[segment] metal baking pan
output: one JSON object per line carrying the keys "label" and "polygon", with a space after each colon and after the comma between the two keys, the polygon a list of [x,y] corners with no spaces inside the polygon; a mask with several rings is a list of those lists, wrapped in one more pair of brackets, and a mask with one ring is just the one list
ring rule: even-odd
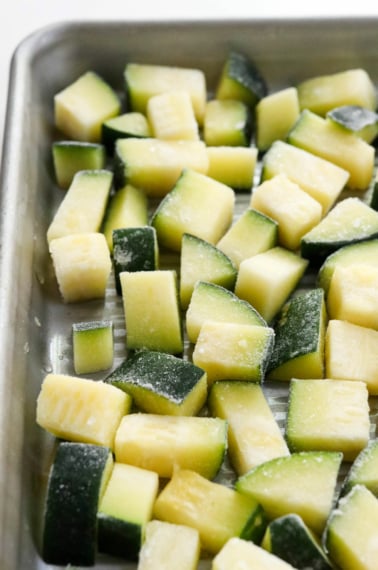
{"label": "metal baking pan", "polygon": [[[53,124],[53,95],[88,69],[94,69],[121,92],[123,88],[123,70],[127,61],[158,63],[201,68],[205,71],[209,88],[214,86],[227,53],[232,48],[240,49],[252,57],[267,80],[270,92],[293,84],[307,77],[354,67],[364,67],[378,87],[378,18],[342,19],[171,22],[167,23],[129,22],[75,23],[53,25],[36,32],[21,43],[12,59],[5,130],[1,182],[0,371],[0,570],[31,570],[47,568],[38,555],[38,547],[43,489],[47,477],[52,448],[51,439],[35,424],[35,406],[42,379],[48,371],[71,373],[70,327],[72,322],[90,314],[111,316],[117,324],[116,359],[122,357],[124,336],[122,310],[111,286],[107,292],[106,301],[74,306],[63,305],[55,287],[48,256],[45,234],[61,192],[55,186],[51,163],[51,143],[56,135]],[[135,566],[101,558],[98,569],[135,568]],[[278,402],[275,411],[280,422],[284,413],[283,404]],[[200,568],[209,566],[204,561]]]}

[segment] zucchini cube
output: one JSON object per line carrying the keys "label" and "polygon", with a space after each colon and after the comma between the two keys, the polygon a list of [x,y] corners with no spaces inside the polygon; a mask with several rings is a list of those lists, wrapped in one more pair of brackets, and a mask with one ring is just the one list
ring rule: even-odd
{"label": "zucchini cube", "polygon": [[92,71],[88,71],[81,76],[54,96],[54,116],[56,127],[61,130],[64,134],[70,138],[81,141],[94,142],[101,142],[101,128],[103,122],[112,117],[117,116],[120,112],[121,106],[119,97],[109,84],[97,74]]}
{"label": "zucchini cube", "polygon": [[52,145],[52,153],[55,176],[58,186],[63,189],[68,189],[71,184],[76,173],[83,170],[101,170],[105,168],[106,155],[104,146],[101,144],[67,140],[69,141],[55,141]]}
{"label": "zucchini cube", "polygon": [[202,325],[192,356],[193,363],[206,371],[209,386],[218,380],[244,380],[259,383],[263,382],[269,359],[273,348],[274,338],[274,331],[271,327],[245,324],[238,324],[208,320]]}
{"label": "zucchini cube", "polygon": [[367,488],[378,498],[378,439],[374,439],[371,439],[358,455],[350,467],[346,477],[343,482],[341,490],[341,495],[347,494],[355,485],[363,485]]}
{"label": "zucchini cube", "polygon": [[173,91],[173,90],[152,96],[147,103],[147,116],[154,138],[165,140],[199,140],[199,130],[191,100],[190,95],[187,91]]}
{"label": "zucchini cube", "polygon": [[367,445],[370,433],[370,427],[368,393],[365,382],[342,380],[310,380],[292,379],[290,385],[289,400],[285,434],[290,450],[297,451],[325,450],[342,452],[345,461],[353,461],[361,450]]}
{"label": "zucchini cube", "polygon": [[116,140],[120,138],[146,138],[151,136],[151,131],[150,126],[146,117],[144,114],[137,112],[127,112],[104,121],[102,125],[101,138],[102,142],[107,149],[109,154],[113,154]]}
{"label": "zucchini cube", "polygon": [[72,327],[73,341],[73,351],[74,369],[76,374],[87,374],[105,370],[111,367],[113,363],[113,354],[114,350],[113,341],[113,324],[109,321],[92,321],[88,322],[73,323]]}
{"label": "zucchini cube", "polygon": [[205,372],[187,360],[156,351],[141,351],[130,356],[113,371],[104,381],[117,387],[131,395],[134,404],[140,411],[165,415],[193,416],[198,414],[204,405],[207,397],[207,380]]}
{"label": "zucchini cube", "polygon": [[226,568],[232,568],[235,570],[241,570],[244,568],[254,568],[274,570],[294,570],[294,567],[290,565],[280,558],[268,552],[259,546],[249,541],[236,537],[232,537],[227,542],[213,560],[212,570],[222,570]]}
{"label": "zucchini cube", "polygon": [[265,151],[277,140],[285,140],[289,132],[299,117],[300,111],[298,93],[296,87],[289,87],[265,96],[257,104],[255,110],[256,132],[256,144],[259,151]]}
{"label": "zucchini cube", "polygon": [[[180,252],[184,233],[188,233],[211,243],[215,245],[224,234],[231,224],[234,212],[235,194],[231,188],[204,175],[191,169],[184,170],[172,191],[167,194],[158,207],[152,217],[151,224],[156,229],[160,246]],[[201,208],[197,207],[201,203]]]}
{"label": "zucchini cube", "polygon": [[215,99],[207,102],[205,112],[203,131],[203,135],[206,146],[214,146],[249,147],[252,131],[252,116],[249,108],[243,101],[229,99],[225,100],[219,100]]}
{"label": "zucchini cube", "polygon": [[107,485],[100,502],[97,516],[98,524],[98,548],[100,552],[123,558],[123,559],[134,561],[138,560],[139,551],[145,539],[146,527],[152,516],[153,506],[158,493],[159,477],[155,472],[133,466],[115,462]]}
{"label": "zucchini cube", "polygon": [[54,239],[50,242],[49,247],[57,281],[61,295],[65,303],[81,302],[105,297],[108,282],[112,266],[109,250],[104,235],[100,233],[78,233]]}
{"label": "zucchini cube", "polygon": [[154,514],[157,519],[176,524],[183,524],[198,530],[202,549],[211,554],[217,554],[230,538],[237,536],[258,543],[262,538],[266,528],[266,520],[263,510],[255,499],[222,484],[210,481],[194,471],[183,469],[175,471],[171,479],[159,495],[155,503]]}
{"label": "zucchini cube", "polygon": [[322,207],[317,201],[304,191],[297,184],[293,182],[284,174],[280,174],[254,188],[250,202],[250,207],[261,212],[267,216],[275,220],[278,224],[278,243],[282,246],[295,251],[300,247],[302,237],[321,221],[322,215]]}
{"label": "zucchini cube", "polygon": [[155,350],[175,354],[183,352],[183,335],[178,296],[177,273],[173,270],[151,270],[149,271],[121,272],[120,277],[126,328],[126,345],[128,349],[140,349]]}
{"label": "zucchini cube", "polygon": [[253,147],[219,146],[209,146],[206,148],[209,161],[207,176],[229,186],[238,192],[250,191],[253,185],[254,176],[257,162],[257,149]]}
{"label": "zucchini cube", "polygon": [[331,319],[328,324],[326,332],[325,343],[326,365],[325,374],[327,378],[360,381],[365,382],[370,395],[378,395],[378,366],[376,355],[378,352],[378,331],[345,321]]}

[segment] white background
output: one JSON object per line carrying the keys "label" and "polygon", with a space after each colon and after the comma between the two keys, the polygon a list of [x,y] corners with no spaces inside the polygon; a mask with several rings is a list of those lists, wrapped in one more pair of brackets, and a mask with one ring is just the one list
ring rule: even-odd
{"label": "white background", "polygon": [[277,18],[346,17],[378,16],[378,2],[374,0],[360,0],[356,2],[317,0],[313,2],[293,0],[191,0],[184,2],[176,0],[11,0],[2,5],[0,24],[0,146],[2,139],[7,94],[9,66],[12,55],[18,44],[27,36],[34,31],[52,23],[79,20],[124,20],[128,21],[145,20],[219,19],[261,18],[272,17]]}

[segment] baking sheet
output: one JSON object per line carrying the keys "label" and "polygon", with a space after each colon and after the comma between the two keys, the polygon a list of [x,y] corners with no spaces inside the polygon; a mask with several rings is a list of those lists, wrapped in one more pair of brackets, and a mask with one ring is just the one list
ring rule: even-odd
{"label": "baking sheet", "polygon": [[[70,339],[71,323],[89,317],[111,317],[115,324],[115,366],[124,355],[124,325],[122,308],[110,280],[105,303],[97,301],[81,305],[63,305],[57,291],[47,253],[45,233],[61,195],[54,183],[51,160],[51,143],[56,135],[53,126],[53,95],[88,69],[94,69],[118,90],[123,90],[122,73],[127,61],[198,67],[205,71],[209,88],[214,87],[222,65],[231,47],[242,50],[254,59],[267,81],[270,92],[294,84],[307,77],[354,67],[364,67],[378,86],[378,19],[362,19],[225,21],[203,22],[136,23],[118,22],[57,24],[36,32],[21,43],[12,60],[4,141],[1,186],[0,350],[0,570],[33,570],[50,568],[40,560],[36,546],[39,537],[41,504],[54,441],[35,425],[35,403],[43,377],[48,371],[72,373]],[[108,559],[101,559],[97,567],[104,570],[136,567]],[[274,411],[281,425],[285,414],[285,398],[276,397],[273,403]]]}

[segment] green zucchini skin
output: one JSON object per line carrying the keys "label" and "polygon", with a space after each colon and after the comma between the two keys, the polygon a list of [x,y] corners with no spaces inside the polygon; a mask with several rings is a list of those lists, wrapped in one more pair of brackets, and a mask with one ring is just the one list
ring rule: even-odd
{"label": "green zucchini skin", "polygon": [[137,561],[142,542],[142,525],[135,523],[135,524],[100,512],[98,515],[98,551],[104,553],[117,557],[132,561]]}
{"label": "green zucchini skin", "polygon": [[110,450],[105,447],[82,443],[60,442],[49,478],[44,524],[42,551],[42,558],[47,563],[61,566],[69,564],[81,566],[91,566],[95,564],[97,548],[97,512],[104,471],[110,455]]}

